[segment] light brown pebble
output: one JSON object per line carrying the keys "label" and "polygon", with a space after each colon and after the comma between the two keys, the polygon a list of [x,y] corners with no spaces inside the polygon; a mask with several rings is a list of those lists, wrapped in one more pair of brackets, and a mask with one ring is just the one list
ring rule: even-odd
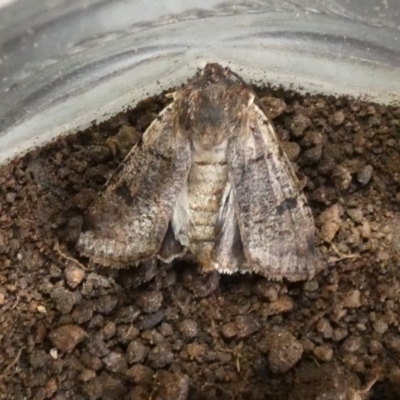
{"label": "light brown pebble", "polygon": [[180,324],[179,327],[182,334],[187,338],[193,338],[197,336],[198,334],[198,325],[196,321],[188,319],[184,319]]}
{"label": "light brown pebble", "polygon": [[125,374],[129,380],[137,384],[145,384],[150,383],[153,379],[154,371],[149,367],[145,365],[141,364],[136,364],[131,368],[126,371]]}
{"label": "light brown pebble", "polygon": [[74,289],[81,283],[85,276],[85,271],[78,267],[74,265],[69,265],[65,268],[64,272],[65,278],[68,285],[70,288]]}
{"label": "light brown pebble", "polygon": [[331,361],[333,357],[333,349],[328,345],[322,345],[314,348],[313,352],[316,357],[320,360],[326,362]]}
{"label": "light brown pebble", "polygon": [[318,290],[319,288],[319,284],[317,280],[313,279],[313,280],[308,281],[304,283],[303,288],[304,291],[307,292],[314,292]]}
{"label": "light brown pebble", "polygon": [[333,333],[333,329],[329,322],[326,318],[322,318],[317,322],[316,327],[317,331],[320,332],[323,338],[328,339],[332,337]]}
{"label": "light brown pebble", "polygon": [[188,355],[189,355],[190,360],[194,360],[194,359],[199,361],[203,358],[206,353],[207,349],[205,345],[196,343],[189,343],[186,350]]}
{"label": "light brown pebble", "polygon": [[274,119],[276,118],[283,113],[287,106],[284,100],[275,97],[269,96],[265,96],[260,99],[260,100],[264,107],[266,113],[269,118]]}
{"label": "light brown pebble", "polygon": [[357,223],[361,223],[363,220],[363,215],[362,211],[358,208],[348,208],[346,211],[347,215],[350,217],[353,222]]}
{"label": "light brown pebble", "polygon": [[76,346],[78,344],[84,340],[87,335],[85,331],[80,327],[76,325],[64,325],[50,332],[49,338],[53,345],[59,350],[65,352],[69,352],[73,350]]}
{"label": "light brown pebble", "polygon": [[87,382],[91,380],[96,377],[96,372],[93,370],[84,368],[80,374],[79,373],[78,379],[83,382]]}
{"label": "light brown pebble", "polygon": [[153,313],[159,310],[162,304],[163,298],[163,294],[159,291],[148,291],[141,293],[141,294],[137,302],[138,305],[144,312],[149,313]]}
{"label": "light brown pebble", "polygon": [[364,221],[362,225],[360,233],[362,238],[365,239],[369,239],[371,236],[371,229],[370,225],[368,221]]}
{"label": "light brown pebble", "polygon": [[103,327],[102,331],[104,335],[104,338],[107,339],[107,340],[112,338],[116,333],[116,326],[115,322],[111,321],[110,321]]}
{"label": "light brown pebble", "polygon": [[130,364],[143,362],[146,358],[150,350],[147,346],[146,346],[139,340],[135,340],[129,344],[127,351],[127,355],[128,363]]}
{"label": "light brown pebble", "polygon": [[382,334],[386,333],[389,327],[387,323],[385,321],[381,320],[378,320],[373,323],[373,325],[374,331],[377,333]]}
{"label": "light brown pebble", "polygon": [[361,292],[357,289],[352,289],[347,292],[344,296],[343,301],[343,307],[348,308],[357,308],[361,306],[362,305],[361,300]]}
{"label": "light brown pebble", "polygon": [[346,168],[342,166],[336,166],[333,171],[332,174],[332,178],[334,182],[335,188],[339,191],[346,191],[350,186],[352,180],[352,176],[349,170]]}
{"label": "light brown pebble", "polygon": [[372,339],[369,344],[369,350],[370,354],[375,355],[382,353],[383,349],[383,345],[378,341],[374,339]]}
{"label": "light brown pebble", "polygon": [[46,393],[46,397],[49,398],[53,396],[56,392],[58,389],[58,385],[56,379],[52,378],[48,380],[45,386]]}
{"label": "light brown pebble", "polygon": [[343,111],[342,110],[338,110],[340,111],[337,111],[329,118],[330,122],[333,126],[338,126],[342,125],[345,119],[345,115]]}
{"label": "light brown pebble", "polygon": [[296,114],[292,121],[290,125],[290,129],[293,136],[296,137],[301,137],[304,135],[304,131],[309,127],[311,126],[311,120],[306,115],[302,114],[298,113],[300,114]]}
{"label": "light brown pebble", "polygon": [[282,147],[289,160],[293,162],[294,161],[298,159],[301,150],[300,146],[295,142],[292,142],[282,141],[281,144]]}
{"label": "light brown pebble", "polygon": [[272,302],[266,306],[265,310],[265,314],[268,316],[280,314],[285,312],[289,312],[293,310],[294,304],[294,303],[291,297],[285,295],[280,297],[277,300]]}
{"label": "light brown pebble", "polygon": [[303,347],[301,343],[290,333],[286,331],[282,331],[273,335],[270,351],[268,356],[268,360],[270,368],[274,373],[284,373],[288,371],[300,360],[303,353]]}
{"label": "light brown pebble", "polygon": [[335,236],[339,230],[341,225],[341,215],[343,211],[341,206],[336,203],[326,210],[322,212],[318,218],[318,222],[321,227],[320,233],[323,240],[329,243],[331,243]]}
{"label": "light brown pebble", "polygon": [[155,386],[157,389],[152,399],[157,400],[187,400],[189,391],[189,383],[190,381],[188,375],[176,374],[165,371],[159,371],[157,375],[157,383]]}
{"label": "light brown pebble", "polygon": [[349,353],[354,353],[358,351],[361,347],[362,343],[362,341],[361,337],[357,336],[348,336],[350,337],[346,338],[341,347],[342,350]]}
{"label": "light brown pebble", "polygon": [[222,327],[222,336],[227,339],[230,339],[236,336],[237,333],[236,328],[236,324],[233,322],[227,322],[229,323],[225,323]]}
{"label": "light brown pebble", "polygon": [[106,369],[112,372],[117,373],[123,373],[128,369],[128,365],[124,355],[113,351],[114,352],[111,352],[106,356],[102,359],[106,367]]}

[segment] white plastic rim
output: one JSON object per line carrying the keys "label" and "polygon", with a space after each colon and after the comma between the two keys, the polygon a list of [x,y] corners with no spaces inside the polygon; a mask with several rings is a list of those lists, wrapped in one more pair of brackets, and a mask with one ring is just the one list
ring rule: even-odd
{"label": "white plastic rim", "polygon": [[[61,135],[85,128],[94,120],[101,121],[146,97],[182,83],[210,60],[229,66],[246,80],[296,86],[305,91],[364,96],[381,103],[400,102],[400,34],[394,17],[400,12],[400,1],[386,10],[376,10],[373,0],[353,0],[350,11],[347,0],[327,1],[319,0],[277,1],[257,0],[224,2],[215,0],[153,0],[108,0],[7,0],[8,4],[0,9],[0,163]],[[359,16],[354,3],[361,3]]]}

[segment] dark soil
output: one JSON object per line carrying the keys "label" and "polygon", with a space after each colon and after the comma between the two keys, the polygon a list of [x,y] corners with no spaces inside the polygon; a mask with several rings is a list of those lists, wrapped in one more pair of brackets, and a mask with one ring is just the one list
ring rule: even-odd
{"label": "dark soil", "polygon": [[302,181],[316,220],[318,249],[327,268],[307,283],[270,282],[259,276],[201,276],[196,266],[179,263],[164,265],[154,262],[128,270],[105,269],[81,259],[74,249],[85,210],[129,150],[168,101],[164,96],[146,100],[135,108],[82,132],[61,138],[0,168],[0,399],[76,399],[229,400],[394,399],[400,399],[400,294],[400,189],[400,107],[379,105],[353,99],[300,94],[291,90],[264,88],[256,89],[268,115],[273,119],[280,138]]}

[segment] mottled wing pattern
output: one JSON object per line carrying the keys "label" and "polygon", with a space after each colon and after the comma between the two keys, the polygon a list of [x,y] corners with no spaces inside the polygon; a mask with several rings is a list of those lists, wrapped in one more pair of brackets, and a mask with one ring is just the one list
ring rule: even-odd
{"label": "mottled wing pattern", "polygon": [[[141,144],[133,148],[99,196],[90,210],[87,220],[76,247],[82,254],[101,264],[116,266],[132,265],[157,255],[165,239],[169,239],[167,232],[171,232],[170,224],[176,203],[182,187],[186,183],[191,163],[190,141],[178,127],[174,103],[171,103],[150,126],[145,133]],[[176,243],[170,240],[169,252]]]}
{"label": "mottled wing pattern", "polygon": [[[314,221],[305,197],[298,185],[298,181],[290,164],[279,144],[273,128],[264,114],[254,103],[249,110],[248,126],[242,127],[240,133],[232,138],[228,146],[228,166],[230,179],[234,190],[235,210],[244,252],[248,263],[246,267],[248,272],[255,272],[275,281],[284,278],[294,281],[309,279],[316,273],[314,242]],[[240,272],[246,272],[241,267]]]}

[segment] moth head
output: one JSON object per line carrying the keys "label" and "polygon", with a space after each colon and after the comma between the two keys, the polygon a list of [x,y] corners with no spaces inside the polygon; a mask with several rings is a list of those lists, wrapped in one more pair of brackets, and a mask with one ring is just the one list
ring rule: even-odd
{"label": "moth head", "polygon": [[242,83],[230,70],[217,64],[208,64],[201,73],[194,78],[189,84],[174,93],[174,98],[176,102],[179,127],[185,131],[192,140],[202,145],[205,149],[220,145],[228,140],[242,125],[247,124],[248,110],[254,100],[254,95],[249,88]]}

